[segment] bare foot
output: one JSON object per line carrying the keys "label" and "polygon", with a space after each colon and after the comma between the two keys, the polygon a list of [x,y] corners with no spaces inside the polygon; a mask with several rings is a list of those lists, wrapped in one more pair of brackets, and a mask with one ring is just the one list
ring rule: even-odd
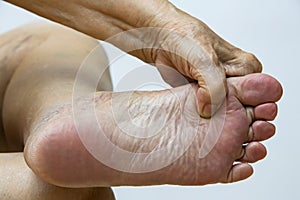
{"label": "bare foot", "polygon": [[[113,94],[108,92],[95,94],[95,104],[97,118],[102,129],[98,129],[93,123],[93,115],[83,112],[79,122],[74,119],[72,105],[63,105],[47,114],[40,122],[38,127],[33,127],[31,137],[26,141],[25,157],[28,164],[38,176],[53,184],[65,186],[93,186],[171,184],[188,185],[202,185],[212,183],[226,183],[238,181],[248,178],[253,172],[252,167],[248,164],[263,159],[266,155],[266,149],[259,141],[266,140],[275,134],[275,126],[265,120],[274,120],[277,113],[277,108],[275,102],[279,100],[282,94],[282,88],[278,81],[271,77],[263,74],[254,74],[241,77],[228,79],[229,91],[227,101],[225,122],[219,139],[210,152],[204,158],[200,156],[204,138],[209,128],[210,120],[198,118],[195,98],[191,98],[196,90],[196,86],[188,85],[164,91],[154,92],[134,92],[128,105],[124,102],[120,103],[130,112],[134,112],[132,120],[115,115],[112,104]],[[120,126],[120,122],[137,123],[140,127],[151,122],[151,119],[160,119],[160,115],[169,116],[159,134],[150,137],[147,133],[133,137],[136,132],[136,128],[129,133],[130,127]],[[168,165],[156,170],[143,173],[135,173],[142,169],[134,167],[143,161],[150,166],[159,163],[167,163],[176,153],[180,158]],[[183,131],[183,127],[193,127],[187,130],[196,130],[196,135],[188,148],[184,149],[178,144],[183,144],[184,136],[176,139],[175,135]],[[75,105],[84,111],[93,102],[93,98],[87,98],[75,101]],[[99,135],[105,135],[114,146],[114,150],[107,148],[107,142],[99,141]],[[182,109],[189,114],[184,125],[178,124]],[[148,156],[155,150],[166,147],[167,151],[155,157]],[[132,157],[117,156],[119,148],[131,153]],[[146,153],[144,160],[138,159],[138,153]],[[128,93],[116,93],[116,97],[125,95]],[[122,172],[118,167],[127,166]],[[179,99],[180,107],[175,103]],[[75,121],[81,125],[75,125]],[[184,131],[187,137],[189,133]],[[210,131],[210,134],[218,134]]]}

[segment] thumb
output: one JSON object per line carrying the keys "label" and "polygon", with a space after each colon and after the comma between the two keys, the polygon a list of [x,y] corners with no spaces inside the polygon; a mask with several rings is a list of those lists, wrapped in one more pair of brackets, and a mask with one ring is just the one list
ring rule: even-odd
{"label": "thumb", "polygon": [[213,67],[208,71],[201,72],[201,75],[198,79],[199,89],[197,90],[197,94],[196,94],[198,102],[198,109],[200,116],[205,118],[209,118],[215,114],[223,103],[226,97],[227,91],[226,77],[225,73],[221,68],[217,67]]}

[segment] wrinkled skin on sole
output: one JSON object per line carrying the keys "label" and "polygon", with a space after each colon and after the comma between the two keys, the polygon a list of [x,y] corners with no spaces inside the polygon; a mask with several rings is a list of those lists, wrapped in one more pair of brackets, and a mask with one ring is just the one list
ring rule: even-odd
{"label": "wrinkled skin on sole", "polygon": [[[201,148],[204,144],[203,139],[206,134],[219,134],[212,132],[208,132],[211,119],[203,119],[197,115],[196,85],[187,85],[169,90],[154,92],[135,92],[130,94],[129,103],[124,102],[119,105],[111,105],[113,94],[108,92],[100,93],[79,100],[74,104],[81,110],[86,110],[88,103],[95,102],[95,113],[101,128],[100,130],[93,123],[92,115],[86,113],[76,126],[73,116],[71,104],[63,105],[47,114],[47,120],[37,128],[28,140],[25,150],[27,163],[39,176],[51,183],[64,186],[95,186],[118,185],[141,185],[164,184],[193,185],[203,185],[213,183],[227,183],[239,181],[248,178],[253,172],[252,167],[248,164],[263,159],[266,155],[266,149],[259,141],[267,139],[275,133],[275,126],[265,120],[273,120],[278,112],[275,102],[279,100],[282,94],[282,89],[279,83],[272,77],[262,74],[254,74],[243,77],[228,79],[229,92],[226,99],[225,121],[215,145],[205,157],[200,158]],[[157,135],[144,139],[140,139],[134,129],[127,128],[127,133],[122,126],[118,126],[122,122],[126,124],[134,122],[142,126],[148,125],[151,121],[160,118],[160,114],[166,117],[165,126]],[[118,157],[117,149],[121,148],[135,155],[141,152],[150,152],[164,146],[167,150],[165,154],[159,154],[155,157],[148,156],[142,161],[138,156],[126,157]],[[173,155],[178,155],[178,159],[160,169],[143,173],[136,173],[135,168],[140,162],[146,162],[149,166],[161,163],[168,162]],[[183,131],[191,126],[195,132],[191,145],[182,154],[183,137],[179,139],[175,137],[177,133],[191,134]],[[131,119],[114,116],[113,106],[132,112]],[[114,145],[113,149],[106,149],[99,144],[106,145],[99,140],[99,135],[105,135]],[[127,93],[116,93],[114,98],[121,100],[124,96],[128,97]],[[121,171],[115,166],[125,166],[129,166],[129,169]],[[101,157],[100,150],[105,153],[106,157]],[[89,140],[84,140],[83,135],[86,135]],[[150,116],[145,113],[145,107]]]}

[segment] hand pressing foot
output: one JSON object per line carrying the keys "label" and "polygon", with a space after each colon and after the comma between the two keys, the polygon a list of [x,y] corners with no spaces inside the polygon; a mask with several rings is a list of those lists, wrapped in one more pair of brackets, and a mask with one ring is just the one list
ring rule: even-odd
{"label": "hand pressing foot", "polygon": [[[25,152],[26,161],[36,174],[47,181],[57,185],[73,187],[82,186],[142,185],[165,184],[190,185],[201,185],[220,182],[225,183],[240,181],[247,178],[254,172],[249,164],[266,157],[266,148],[259,142],[270,138],[275,132],[275,126],[266,121],[275,119],[277,111],[275,102],[280,99],[282,92],[281,84],[272,77],[262,74],[253,74],[242,77],[232,78],[227,79],[229,90],[226,100],[225,121],[220,121],[222,125],[221,132],[215,132],[210,123],[215,118],[207,119],[200,118],[197,113],[197,102],[195,96],[198,87],[192,84],[164,91],[123,93],[100,92],[85,98],[75,100],[73,104],[76,108],[74,114],[71,102],[52,109],[41,118],[37,117],[36,122],[31,128],[31,135],[26,143]],[[211,134],[218,136],[216,143],[206,155],[203,150],[205,146],[204,139]],[[162,165],[162,168],[153,171],[149,170],[142,173],[136,173],[142,171],[141,166],[153,167]],[[150,129],[144,128],[163,121],[164,126]],[[187,147],[185,138],[192,138]],[[161,149],[165,150],[160,154],[153,154]],[[90,113],[88,108],[94,108],[95,112]],[[128,101],[119,102],[123,99]],[[165,167],[164,163],[169,163]]]}

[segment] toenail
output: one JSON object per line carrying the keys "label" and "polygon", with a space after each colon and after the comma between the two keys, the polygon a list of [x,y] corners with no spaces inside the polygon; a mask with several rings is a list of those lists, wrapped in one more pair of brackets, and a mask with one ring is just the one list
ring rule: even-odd
{"label": "toenail", "polygon": [[253,122],[255,118],[254,113],[254,109],[251,107],[246,107],[246,112],[249,123],[249,124],[253,124],[251,123]]}
{"label": "toenail", "polygon": [[271,115],[271,119],[274,120],[275,119],[277,115],[278,109],[276,104],[274,104],[274,108],[272,110]]}
{"label": "toenail", "polygon": [[243,144],[242,147],[241,154],[238,160],[241,160],[245,158],[246,154],[246,150],[247,144]]}
{"label": "toenail", "polygon": [[250,142],[254,140],[254,134],[252,126],[249,127],[248,137],[248,141],[246,142]]}

